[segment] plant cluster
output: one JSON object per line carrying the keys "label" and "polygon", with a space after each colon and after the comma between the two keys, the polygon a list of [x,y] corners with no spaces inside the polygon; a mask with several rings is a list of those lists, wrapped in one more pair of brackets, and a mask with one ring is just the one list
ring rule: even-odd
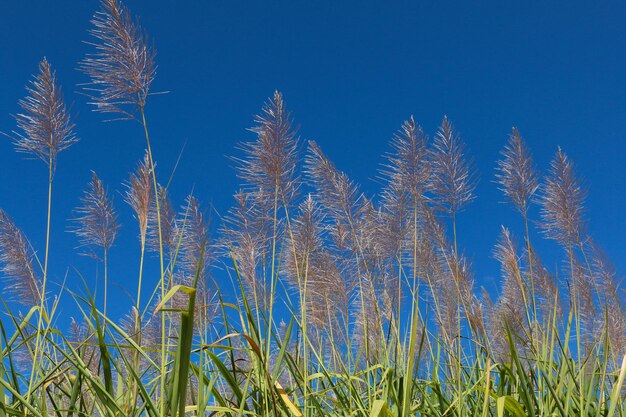
{"label": "plant cluster", "polygon": [[[302,142],[281,93],[277,92],[265,103],[251,130],[256,138],[240,145],[240,156],[233,158],[241,184],[231,211],[212,222],[194,194],[187,197],[178,210],[169,197],[169,181],[163,182],[153,157],[146,110],[156,72],[155,54],[138,22],[119,0],[103,0],[92,21],[92,49],[79,68],[91,79],[84,89],[94,110],[137,122],[147,149],[124,185],[124,201],[132,208],[138,228],[137,276],[124,279],[136,283],[136,297],[125,318],[117,321],[107,313],[108,258],[119,232],[117,212],[106,186],[94,171],[70,227],[84,253],[102,262],[104,277],[102,297],[89,289],[50,292],[48,263],[54,175],[60,153],[78,142],[73,119],[65,105],[55,72],[45,57],[20,103],[13,139],[16,149],[42,160],[48,168],[47,228],[43,260],[6,211],[0,209],[0,268],[6,312],[0,327],[0,415],[21,416],[310,416],[625,416],[623,387],[626,374],[626,307],[619,277],[585,228],[584,202],[587,193],[566,154],[560,148],[542,178],[519,131],[513,128],[497,164],[496,181],[520,217],[520,244],[505,226],[493,253],[502,267],[499,296],[477,291],[470,261],[457,241],[457,218],[475,197],[477,174],[465,144],[447,116],[431,139],[411,116],[393,137],[379,176],[382,187],[377,195],[368,195],[330,160],[316,142]],[[531,225],[561,246],[565,264],[556,272],[545,267],[532,241]],[[68,292],[82,315],[68,330],[57,328],[59,300]],[[149,252],[158,256],[158,277],[143,277]],[[540,218],[531,218],[530,206],[539,205]]]}

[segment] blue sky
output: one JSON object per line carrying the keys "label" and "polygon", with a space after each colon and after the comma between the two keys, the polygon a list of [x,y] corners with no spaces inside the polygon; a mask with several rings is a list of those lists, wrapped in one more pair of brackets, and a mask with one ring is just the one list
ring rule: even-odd
{"label": "blue sky", "polygon": [[[517,126],[533,151],[539,167],[544,170],[559,144],[568,153],[591,189],[587,205],[591,234],[603,245],[621,272],[625,271],[626,197],[626,29],[626,4],[622,2],[459,2],[437,1],[389,2],[349,1],[202,1],[126,0],[127,6],[137,15],[157,49],[158,72],[153,89],[170,93],[151,98],[147,109],[157,161],[163,172],[170,172],[183,145],[185,150],[173,184],[177,203],[193,188],[203,204],[212,204],[222,213],[228,209],[238,182],[227,155],[236,155],[236,143],[253,138],[245,129],[252,125],[252,117],[276,88],[283,92],[304,139],[315,139],[342,170],[346,171],[369,192],[376,191],[376,171],[392,135],[411,114],[431,135],[447,113],[467,143],[480,174],[477,200],[459,218],[460,244],[474,261],[478,284],[490,287],[499,270],[491,252],[502,223],[521,236],[521,222],[493,183],[495,162],[512,126]],[[65,229],[93,168],[109,186],[121,211],[122,236],[112,253],[111,281],[127,283],[126,254],[136,249],[136,226],[117,189],[142,155],[145,142],[137,125],[127,122],[102,124],[102,115],[91,112],[77,86],[87,79],[75,69],[89,48],[87,30],[97,2],[81,0],[21,0],[0,3],[0,131],[9,132],[16,126],[12,118],[27,81],[44,55],[51,61],[75,115],[80,142],[60,156],[55,184],[51,275],[60,280],[73,265],[88,274],[91,263],[72,254],[77,240]],[[15,153],[9,140],[0,140],[0,205],[12,215],[38,249],[43,250],[45,226],[46,168],[41,162],[28,160]],[[75,273],[70,269],[70,282],[76,282]]]}

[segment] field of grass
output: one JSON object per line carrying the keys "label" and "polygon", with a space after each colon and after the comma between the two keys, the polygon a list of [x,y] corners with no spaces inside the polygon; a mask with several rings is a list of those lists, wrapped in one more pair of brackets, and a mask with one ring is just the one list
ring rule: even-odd
{"label": "field of grass", "polygon": [[[377,195],[367,197],[351,179],[334,165],[315,142],[302,143],[280,92],[269,98],[254,121],[255,141],[241,144],[235,163],[241,184],[230,213],[210,217],[191,194],[179,209],[169,200],[169,175],[155,169],[146,108],[155,74],[155,55],[138,22],[118,0],[103,0],[92,22],[91,52],[79,66],[92,80],[83,90],[96,111],[105,113],[106,119],[126,119],[137,123],[137,139],[146,142],[146,154],[123,185],[125,202],[134,210],[139,241],[137,253],[129,253],[125,265],[137,265],[138,275],[124,278],[135,298],[123,321],[107,313],[108,253],[118,234],[117,216],[107,188],[94,172],[71,227],[84,249],[96,256],[103,269],[104,292],[94,295],[87,284],[80,289],[51,284],[48,273],[53,186],[58,155],[77,141],[73,117],[66,107],[53,69],[44,58],[19,105],[13,141],[17,150],[40,159],[48,168],[46,245],[37,251],[7,213],[0,207],[0,273],[4,311],[0,323],[0,416],[372,416],[626,416],[626,303],[620,279],[598,246],[586,232],[583,207],[586,193],[569,157],[560,148],[542,178],[523,139],[515,128],[504,145],[495,179],[518,218],[523,235],[515,237],[504,227],[494,252],[501,265],[499,297],[478,293],[469,261],[457,241],[456,219],[475,196],[476,175],[468,150],[447,117],[430,138],[413,119],[407,120],[393,137],[385,165],[377,172],[382,186]],[[546,269],[531,237],[534,226],[562,248],[560,270]],[[60,291],[73,299],[81,316],[69,329],[58,325]],[[158,262],[157,277],[143,273],[146,263]],[[529,218],[530,205],[540,206],[540,218]]]}

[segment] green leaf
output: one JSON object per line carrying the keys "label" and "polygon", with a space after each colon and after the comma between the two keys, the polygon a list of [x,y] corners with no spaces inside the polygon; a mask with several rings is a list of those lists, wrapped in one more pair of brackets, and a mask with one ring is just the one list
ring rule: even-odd
{"label": "green leaf", "polygon": [[511,396],[503,396],[497,398],[496,402],[497,406],[497,417],[503,417],[505,410],[515,417],[527,417],[523,409],[517,400]]}
{"label": "green leaf", "polygon": [[614,386],[610,399],[610,408],[607,417],[613,417],[617,408],[617,403],[624,400],[622,398],[620,401],[620,395],[623,383],[626,376],[626,355],[624,355],[620,371],[617,382]]}
{"label": "green leaf", "polygon": [[370,413],[370,417],[397,417],[392,413],[387,404],[384,400],[375,400],[373,403],[372,408]]}

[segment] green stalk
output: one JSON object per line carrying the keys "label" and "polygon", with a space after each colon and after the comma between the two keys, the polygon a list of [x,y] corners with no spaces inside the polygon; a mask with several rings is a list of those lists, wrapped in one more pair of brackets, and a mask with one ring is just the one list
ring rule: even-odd
{"label": "green stalk", "polygon": [[304,399],[303,399],[305,414],[308,414],[308,398],[309,394],[308,371],[309,361],[308,346],[308,332],[306,310],[306,303],[308,276],[308,253],[306,256],[303,267],[304,268],[303,277],[304,282],[301,282],[301,277],[300,266],[298,262],[292,226],[287,204],[283,193],[282,198],[283,206],[285,210],[285,216],[287,223],[287,229],[289,233],[294,259],[294,263],[300,291],[300,308],[302,335],[302,347],[304,367],[303,370],[303,378],[305,382],[304,387]]}
{"label": "green stalk", "polygon": [[46,292],[48,272],[49,246],[50,239],[51,221],[52,188],[54,172],[53,169],[53,154],[50,150],[48,162],[49,172],[47,209],[46,238],[42,286],[40,294],[40,302],[37,329],[35,347],[30,377],[26,399],[28,401],[30,397],[36,371],[41,369],[38,365],[38,359],[41,341],[41,335],[40,335],[43,324],[43,318],[45,314],[45,308]]}
{"label": "green stalk", "polygon": [[[155,195],[155,203],[157,222],[159,241],[160,282],[161,294],[161,298],[165,297],[166,290],[165,287],[165,275],[164,258],[163,241],[160,208],[160,199],[155,167],[149,134],[146,119],[144,106],[140,105],[141,121],[143,126],[152,176]],[[166,333],[166,319],[165,314],[161,313],[161,360],[160,389],[161,395],[165,396],[166,378],[165,380],[166,368],[166,351],[165,347]],[[160,410],[162,415],[164,415],[165,407],[165,398],[162,398]]]}
{"label": "green stalk", "polygon": [[[404,398],[402,406],[402,415],[409,415],[412,396],[413,378],[413,373],[414,369],[416,336],[417,334],[419,318],[419,290],[417,280],[417,269],[418,265],[417,256],[417,202],[414,195],[413,220],[413,277],[412,300],[412,305],[410,321],[411,325],[410,328],[407,364],[404,385]],[[398,309],[398,316],[400,316],[400,312]]]}
{"label": "green stalk", "polygon": [[[456,343],[457,341],[457,354],[458,356],[456,366],[457,364],[457,389],[459,397],[458,402],[459,415],[463,415],[462,410],[463,403],[461,396],[462,391],[461,386],[461,346],[461,307],[460,303],[457,307],[457,313],[458,333]],[[460,302],[463,303],[462,296],[459,285],[459,267],[458,263],[459,259],[458,255],[457,238],[456,213],[455,210],[452,210],[453,239],[455,262],[454,260],[455,268],[455,275],[456,273],[455,281]]]}
{"label": "green stalk", "polygon": [[[104,297],[103,295],[104,301],[103,310],[103,314],[106,318],[107,314],[106,312],[107,310],[108,283],[108,252],[106,248],[104,248],[103,257],[104,279]],[[103,327],[105,327],[107,323],[103,323]]]}
{"label": "green stalk", "polygon": [[536,300],[534,282],[534,275],[532,258],[531,253],[532,250],[530,242],[529,221],[528,222],[527,210],[528,209],[524,208],[523,215],[524,223],[525,227],[526,243],[528,255],[529,266],[529,270],[531,289],[531,293],[533,316],[536,321],[537,319],[537,315]]}
{"label": "green stalk", "polygon": [[137,291],[136,303],[136,307],[138,314],[141,310],[141,294],[142,284],[143,272],[145,252],[145,245],[146,239],[145,232],[142,231],[141,240],[140,258],[139,271]]}
{"label": "green stalk", "polygon": [[[277,182],[275,186],[274,201],[273,226],[272,248],[270,280],[270,297],[269,304],[268,327],[266,337],[265,360],[269,360],[271,349],[271,337],[273,317],[274,295],[276,287],[277,279],[275,268],[276,268],[276,248],[277,244],[278,208],[278,201],[279,187]],[[267,387],[269,391],[273,387]],[[269,412],[268,408],[265,412]]]}

